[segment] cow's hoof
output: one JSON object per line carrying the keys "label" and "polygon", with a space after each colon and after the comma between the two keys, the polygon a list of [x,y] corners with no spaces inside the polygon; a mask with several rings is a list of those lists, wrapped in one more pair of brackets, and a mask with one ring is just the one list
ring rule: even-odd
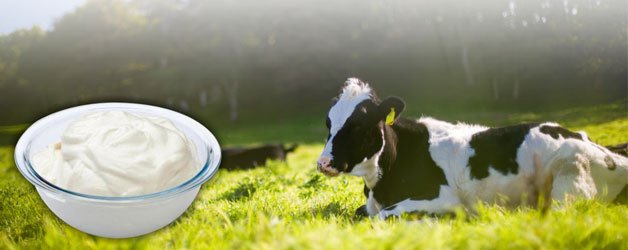
{"label": "cow's hoof", "polygon": [[366,208],[366,205],[361,205],[355,212],[354,217],[360,218],[364,217],[368,217],[369,216]]}

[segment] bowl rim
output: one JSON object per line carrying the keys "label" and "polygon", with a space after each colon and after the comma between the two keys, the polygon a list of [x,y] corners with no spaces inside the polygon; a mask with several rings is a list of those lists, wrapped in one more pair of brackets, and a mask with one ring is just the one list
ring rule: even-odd
{"label": "bowl rim", "polygon": [[[221,153],[220,146],[215,136],[204,126],[197,121],[181,113],[168,109],[151,105],[121,102],[106,102],[104,103],[96,103],[77,106],[61,110],[50,114],[38,120],[29,126],[20,137],[15,147],[14,156],[16,166],[22,175],[32,184],[39,188],[42,188],[53,193],[81,200],[86,200],[92,202],[121,203],[129,203],[154,199],[165,199],[195,188],[212,178],[216,173],[219,167],[221,159]],[[61,119],[65,115],[80,112],[96,111],[100,109],[105,110],[117,109],[143,111],[151,111],[157,113],[152,115],[170,119],[177,118],[176,124],[185,126],[199,136],[206,146],[207,154],[207,158],[200,161],[204,161],[203,165],[196,175],[182,183],[174,187],[157,192],[139,195],[127,196],[105,196],[86,194],[62,188],[49,182],[37,173],[28,158],[32,138],[38,135],[38,132],[49,123]]]}

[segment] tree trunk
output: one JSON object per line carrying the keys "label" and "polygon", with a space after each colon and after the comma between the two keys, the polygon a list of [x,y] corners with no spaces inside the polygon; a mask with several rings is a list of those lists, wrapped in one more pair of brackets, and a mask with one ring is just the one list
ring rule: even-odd
{"label": "tree trunk", "polygon": [[239,85],[238,81],[234,81],[228,86],[229,100],[230,121],[234,123],[237,122],[238,118],[238,102],[237,98],[238,94],[238,85]]}
{"label": "tree trunk", "polygon": [[469,61],[468,54],[468,50],[466,44],[464,44],[462,49],[462,53],[461,58],[463,67],[465,74],[466,84],[470,86],[474,85],[473,73],[470,62]]}
{"label": "tree trunk", "polygon": [[516,78],[514,83],[513,90],[513,94],[512,96],[513,100],[517,100],[519,98],[520,92],[520,82],[518,78]]}
{"label": "tree trunk", "polygon": [[493,94],[495,100],[498,100],[499,98],[499,94],[498,83],[497,79],[494,78],[492,82]]}
{"label": "tree trunk", "polygon": [[199,94],[199,104],[202,106],[200,107],[205,107],[207,104],[207,92],[206,90],[202,90]]}

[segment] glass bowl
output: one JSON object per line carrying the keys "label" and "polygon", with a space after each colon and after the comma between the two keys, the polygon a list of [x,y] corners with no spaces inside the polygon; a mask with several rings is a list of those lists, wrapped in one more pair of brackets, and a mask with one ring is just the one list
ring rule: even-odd
{"label": "glass bowl", "polygon": [[[174,111],[149,105],[126,103],[99,103],[74,107],[51,114],[35,122],[22,135],[15,146],[15,157],[16,165],[21,173],[36,189],[42,199],[52,212],[68,224],[79,230],[93,235],[112,238],[125,238],[137,236],[149,233],[168,225],[186,211],[200,190],[200,186],[211,178],[217,171],[221,157],[220,147],[216,139],[210,131],[198,122],[189,117]],[[110,110],[120,110],[139,115],[163,117],[169,120],[195,144],[200,170],[195,176],[175,187],[155,193],[135,196],[123,196],[113,197],[84,194],[61,188],[47,181],[37,173],[31,164],[33,155],[43,150],[50,144],[60,141],[61,136],[67,126],[73,121],[89,113]]]}

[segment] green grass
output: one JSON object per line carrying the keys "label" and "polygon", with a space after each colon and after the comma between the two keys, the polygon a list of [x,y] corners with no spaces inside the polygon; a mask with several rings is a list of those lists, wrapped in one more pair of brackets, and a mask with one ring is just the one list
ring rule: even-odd
{"label": "green grass", "polygon": [[[361,193],[362,183],[359,178],[348,176],[328,178],[317,173],[313,163],[322,148],[322,144],[305,144],[289,156],[287,162],[268,162],[266,167],[247,171],[219,172],[216,177],[204,185],[196,201],[182,217],[167,227],[149,235],[131,239],[115,240],[96,237],[82,233],[68,226],[54,216],[44,205],[33,188],[14,167],[11,147],[0,147],[0,248],[93,249],[116,249],[205,248],[220,249],[243,248],[282,249],[411,249],[416,248],[525,249],[534,248],[557,249],[628,249],[628,207],[624,205],[602,204],[592,201],[578,201],[561,208],[543,212],[529,208],[506,210],[498,206],[482,206],[476,216],[460,214],[454,218],[420,218],[408,216],[386,220],[353,217],[354,210],[366,201]],[[592,139],[602,144],[614,144],[628,141],[628,118],[624,103],[541,114],[494,114],[476,115],[474,121],[495,125],[524,121],[553,120],[565,124],[572,129],[585,130]],[[232,136],[226,138],[226,143],[251,143],[249,136],[259,140],[278,137],[291,141],[314,140],[320,131],[305,136],[298,133],[300,126],[305,131],[315,126],[303,121],[279,126],[273,130],[276,135],[254,135],[263,131],[261,125],[249,129],[237,128]],[[282,137],[280,127],[292,127]]]}

